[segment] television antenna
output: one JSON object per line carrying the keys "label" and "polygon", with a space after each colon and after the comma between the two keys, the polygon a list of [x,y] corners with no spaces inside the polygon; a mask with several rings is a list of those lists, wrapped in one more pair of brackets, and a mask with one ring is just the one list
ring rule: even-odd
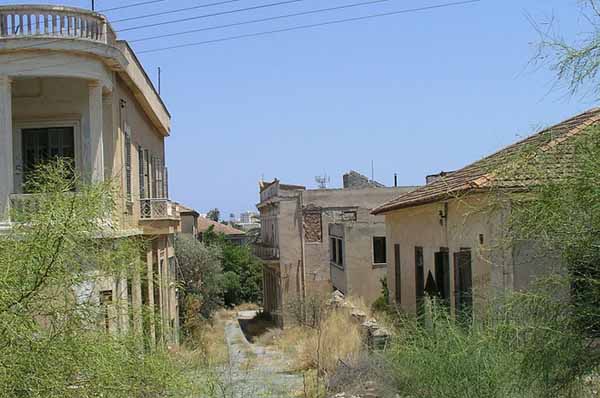
{"label": "television antenna", "polygon": [[327,174],[323,174],[325,175],[315,177],[315,180],[319,189],[327,189],[327,185],[330,183],[330,178]]}

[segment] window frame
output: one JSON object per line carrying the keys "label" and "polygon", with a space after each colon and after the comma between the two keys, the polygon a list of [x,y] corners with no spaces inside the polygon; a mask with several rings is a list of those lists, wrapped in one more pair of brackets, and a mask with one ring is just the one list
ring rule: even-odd
{"label": "window frame", "polygon": [[[382,266],[387,265],[387,237],[385,236],[372,236],[371,242],[372,244],[372,251],[371,249],[372,255],[372,265],[377,266]],[[376,240],[383,240],[383,256],[384,262],[379,262],[378,263],[375,248],[376,250]]]}
{"label": "window frame", "polygon": [[329,247],[329,252],[330,264],[344,270],[345,266],[344,257],[345,257],[344,248],[344,242],[343,238],[336,236],[330,236]]}

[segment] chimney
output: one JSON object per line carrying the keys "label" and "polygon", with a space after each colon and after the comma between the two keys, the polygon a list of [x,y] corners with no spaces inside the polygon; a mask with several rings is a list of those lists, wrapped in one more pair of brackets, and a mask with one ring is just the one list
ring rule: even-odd
{"label": "chimney", "polygon": [[397,173],[394,173],[394,187],[397,187],[398,185]]}

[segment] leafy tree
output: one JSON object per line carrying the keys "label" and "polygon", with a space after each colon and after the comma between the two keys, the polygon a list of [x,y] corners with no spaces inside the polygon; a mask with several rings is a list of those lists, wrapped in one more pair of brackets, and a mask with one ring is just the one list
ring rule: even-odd
{"label": "leafy tree", "polygon": [[130,239],[115,240],[112,229],[113,222],[114,194],[110,184],[82,185],[67,161],[59,161],[38,167],[28,180],[28,191],[37,194],[34,199],[13,211],[13,218],[20,221],[0,237],[0,375],[0,390],[5,397],[132,397],[189,396],[188,385],[179,369],[166,352],[145,353],[139,336],[128,335],[124,330],[120,335],[108,335],[98,324],[102,312],[93,292],[96,284],[106,275],[123,276],[140,265],[140,242]]}
{"label": "leafy tree", "polygon": [[[219,246],[207,245],[190,236],[184,235],[179,235],[175,241],[176,254],[181,272],[182,272],[183,286],[186,301],[192,300],[197,302],[193,304],[204,318],[210,318],[214,311],[223,305],[224,284],[221,260],[223,255]],[[185,315],[184,317],[184,328],[185,326]]]}
{"label": "leafy tree", "polygon": [[247,245],[240,245],[234,244],[228,241],[224,234],[215,232],[212,226],[203,235],[203,241],[210,245],[214,245],[220,248],[222,255],[222,264],[224,283],[224,298],[225,304],[230,306],[240,304],[246,302],[259,302],[262,297],[262,264],[252,253],[251,248]]}
{"label": "leafy tree", "polygon": [[220,211],[218,208],[214,208],[207,213],[207,218],[213,221],[218,222],[219,222],[220,218]]}
{"label": "leafy tree", "polygon": [[540,40],[538,44],[538,49],[533,62],[547,65],[555,72],[559,83],[563,83],[571,94],[576,94],[583,89],[586,93],[590,92],[596,95],[600,95],[600,85],[597,79],[600,68],[600,0],[582,0],[584,20],[589,23],[589,31],[582,35],[577,35],[577,40],[566,40],[563,35],[557,28],[557,23],[554,19],[541,23],[533,22],[534,26],[540,35]]}

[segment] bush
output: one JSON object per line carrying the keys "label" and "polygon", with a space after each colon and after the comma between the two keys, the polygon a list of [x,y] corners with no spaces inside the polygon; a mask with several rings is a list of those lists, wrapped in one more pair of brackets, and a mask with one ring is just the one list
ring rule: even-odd
{"label": "bush", "polygon": [[446,306],[427,300],[427,327],[407,319],[399,330],[387,358],[394,370],[397,389],[408,395],[423,397],[544,397],[570,396],[580,385],[580,374],[577,370],[588,367],[589,361],[585,337],[576,328],[567,303],[555,296],[556,286],[550,281],[534,292],[515,294],[492,305],[486,313],[482,314],[469,326],[449,316]]}
{"label": "bush", "polygon": [[91,293],[97,283],[107,276],[124,276],[140,264],[141,242],[127,238],[114,238],[112,217],[114,208],[113,190],[109,183],[92,185],[81,184],[68,162],[59,160],[39,167],[28,179],[28,191],[39,194],[27,209],[14,209],[16,219],[21,221],[0,237],[0,380],[2,397],[157,397],[161,396],[186,397],[194,388],[175,358],[162,350],[150,353],[144,351],[141,336],[132,336],[123,331],[117,336],[103,332],[98,321],[102,317],[101,308]]}
{"label": "bush", "polygon": [[179,235],[175,241],[175,250],[177,257],[179,267],[181,271],[184,291],[187,301],[197,300],[198,302],[194,304],[196,312],[205,318],[210,318],[215,311],[223,305],[224,281],[221,262],[222,258],[222,253],[219,247],[206,245],[190,236],[184,235]]}

